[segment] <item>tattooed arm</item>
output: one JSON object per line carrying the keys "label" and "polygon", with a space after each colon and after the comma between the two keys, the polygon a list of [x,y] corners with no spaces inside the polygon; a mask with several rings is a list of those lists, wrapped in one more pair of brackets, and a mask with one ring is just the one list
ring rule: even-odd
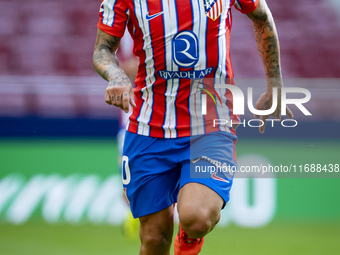
{"label": "tattooed arm", "polygon": [[107,88],[105,92],[105,102],[111,105],[119,107],[126,112],[130,111],[129,110],[129,104],[134,107],[135,107],[132,85],[128,77],[125,73],[120,67],[116,56],[116,52],[118,48],[120,42],[120,38],[112,36],[98,29],[97,34],[93,57],[93,62],[94,68],[103,78],[109,82]]}
{"label": "tattooed arm", "polygon": [[[283,87],[280,57],[280,50],[278,36],[274,20],[265,0],[260,0],[259,4],[253,13],[248,14],[248,17],[252,20],[257,46],[263,62],[266,76],[267,78],[267,92],[261,95],[256,104],[256,109],[262,110],[271,108],[272,102],[272,88],[278,88],[278,105],[275,112],[271,114],[279,120],[281,116],[281,88]],[[260,133],[263,133],[266,121],[269,116],[262,116],[260,119],[264,121],[264,125],[260,129]],[[287,107],[287,114],[291,117],[293,117],[292,112]],[[257,118],[260,116],[254,116]]]}
{"label": "tattooed arm", "polygon": [[[280,52],[278,36],[275,25],[274,20],[270,11],[265,1],[264,0],[260,0],[259,4],[255,11],[247,16],[252,20],[257,44],[259,52],[263,61],[266,75],[269,80],[269,85],[268,89],[271,89],[273,87],[282,87],[282,79],[280,59]],[[273,80],[273,82],[270,81]]]}

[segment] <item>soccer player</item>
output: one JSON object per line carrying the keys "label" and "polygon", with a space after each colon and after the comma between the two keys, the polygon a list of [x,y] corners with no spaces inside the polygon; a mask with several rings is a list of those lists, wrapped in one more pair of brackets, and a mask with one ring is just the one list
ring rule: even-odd
{"label": "soccer player", "polygon": [[[93,58],[94,68],[109,83],[105,93],[105,101],[128,112],[130,104],[134,109],[130,116],[124,143],[123,156],[123,183],[133,216],[140,219],[140,235],[141,243],[140,254],[168,255],[172,241],[174,205],[177,201],[180,224],[180,229],[175,239],[175,255],[183,255],[198,254],[202,247],[205,235],[211,232],[220,219],[220,212],[229,200],[229,193],[232,183],[232,176],[219,176],[212,174],[210,178],[191,178],[190,173],[191,165],[208,167],[217,162],[231,166],[236,166],[235,148],[236,132],[232,127],[222,129],[200,126],[197,118],[205,119],[197,113],[196,99],[201,97],[202,93],[197,80],[212,79],[223,81],[233,78],[229,47],[230,43],[231,11],[233,5],[252,20],[257,44],[264,66],[267,79],[267,91],[259,99],[256,105],[257,109],[267,109],[271,106],[272,88],[282,88],[282,82],[278,38],[274,22],[265,0],[104,0],[101,5],[97,36]],[[131,83],[126,74],[120,68],[115,54],[126,27],[134,41],[134,52],[139,58],[138,73],[135,82],[137,87],[133,90]],[[232,113],[231,101],[222,98],[221,102],[230,108],[230,120],[238,119]],[[276,118],[280,118],[280,106],[273,114]],[[217,114],[217,109],[208,109],[213,113]],[[262,116],[264,122],[270,116]],[[260,133],[265,130],[261,126]]]}

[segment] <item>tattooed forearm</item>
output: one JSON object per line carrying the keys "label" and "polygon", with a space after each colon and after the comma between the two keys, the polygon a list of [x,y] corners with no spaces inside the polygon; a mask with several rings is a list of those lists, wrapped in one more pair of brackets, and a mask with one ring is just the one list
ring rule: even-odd
{"label": "tattooed forearm", "polygon": [[269,9],[264,1],[260,1],[258,8],[253,13],[249,15],[253,22],[253,26],[256,40],[259,52],[263,61],[266,74],[267,78],[270,79],[270,82],[273,87],[282,87],[282,79],[280,59],[280,50],[278,37],[275,24],[273,18]]}
{"label": "tattooed forearm", "polygon": [[130,83],[129,79],[123,70],[119,68],[119,64],[115,53],[119,46],[120,38],[114,37],[107,34],[99,30],[97,36],[93,57],[93,62],[94,68],[105,80],[109,81],[109,86],[124,85],[128,86]]}

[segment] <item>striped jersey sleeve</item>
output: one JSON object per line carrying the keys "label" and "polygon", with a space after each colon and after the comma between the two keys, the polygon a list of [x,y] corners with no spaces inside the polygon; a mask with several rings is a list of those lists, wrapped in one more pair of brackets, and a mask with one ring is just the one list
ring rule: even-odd
{"label": "striped jersey sleeve", "polygon": [[123,37],[128,18],[128,9],[126,5],[124,0],[104,0],[101,4],[100,8],[99,17],[98,28],[104,32],[113,36],[118,37]]}
{"label": "striped jersey sleeve", "polygon": [[235,1],[234,5],[236,9],[245,14],[248,14],[254,11],[258,5],[259,4],[259,0],[235,0]]}

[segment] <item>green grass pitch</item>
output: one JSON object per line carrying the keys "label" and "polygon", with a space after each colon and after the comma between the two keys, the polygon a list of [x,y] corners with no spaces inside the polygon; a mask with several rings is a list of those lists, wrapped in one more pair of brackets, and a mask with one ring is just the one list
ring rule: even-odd
{"label": "green grass pitch", "polygon": [[[273,220],[269,225],[261,228],[244,228],[231,224],[226,227],[216,229],[207,236],[202,255],[305,255],[340,255],[340,178],[330,179],[277,179],[277,211]],[[125,238],[120,226],[96,225],[85,223],[78,225],[73,225],[61,223],[50,225],[43,223],[40,217],[34,217],[22,225],[13,225],[0,220],[0,255],[104,255],[108,254],[117,255],[137,255],[139,248],[139,241]],[[29,177],[38,173],[58,173],[66,176],[73,172],[86,174],[99,173],[104,177],[118,172],[117,167],[117,148],[114,140],[107,141],[101,140],[49,140],[6,140],[0,141],[0,178],[14,172]],[[286,163],[290,161],[298,163],[339,163],[339,141],[291,141],[287,140],[269,141],[261,141],[261,147],[256,140],[248,141],[239,140],[237,147],[239,156],[254,152],[266,156],[275,164]],[[4,219],[3,210],[0,214]]]}
{"label": "green grass pitch", "polygon": [[[232,226],[225,228],[217,228],[211,233],[206,238],[205,244],[201,253],[203,255],[222,255],[226,254],[235,255],[285,255],[290,254],[295,255],[318,255],[322,254],[335,255],[339,254],[340,250],[340,246],[339,242],[340,238],[340,224],[296,223],[290,222],[288,223],[273,223],[266,227],[257,229],[248,229]],[[126,239],[122,234],[120,227],[84,225],[79,226],[61,225],[49,225],[42,223],[36,223],[32,222],[17,226],[8,225],[6,224],[0,225],[0,254],[5,255],[101,255],[134,255],[138,254],[139,241]]]}

